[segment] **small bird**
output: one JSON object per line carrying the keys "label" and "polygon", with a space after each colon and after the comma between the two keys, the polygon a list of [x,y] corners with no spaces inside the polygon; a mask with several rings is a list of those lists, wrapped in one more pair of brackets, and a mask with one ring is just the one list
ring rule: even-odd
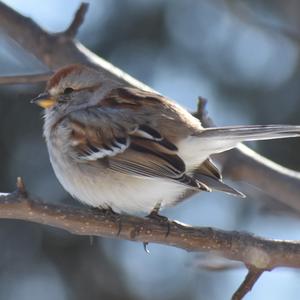
{"label": "small bird", "polygon": [[46,90],[32,101],[45,109],[43,133],[47,144],[50,160],[56,175],[61,184],[73,197],[90,206],[113,211],[117,213],[136,214],[144,213],[153,217],[158,216],[159,209],[176,204],[188,190],[212,192],[219,191],[238,196],[245,196],[241,193],[225,184],[219,171],[209,156],[235,147],[240,142],[245,141],[295,137],[300,135],[300,126],[276,125],[238,126],[210,128],[203,128],[200,121],[176,103],[159,94],[127,86],[110,78],[91,68],[77,64],[67,66],[57,71],[47,83]]}

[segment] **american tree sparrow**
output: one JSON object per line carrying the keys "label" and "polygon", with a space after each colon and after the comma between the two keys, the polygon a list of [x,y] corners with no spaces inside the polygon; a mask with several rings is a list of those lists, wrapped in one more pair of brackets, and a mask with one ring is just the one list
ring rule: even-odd
{"label": "american tree sparrow", "polygon": [[158,94],[122,85],[107,78],[95,70],[82,65],[70,65],[59,70],[49,81],[45,92],[31,101],[45,109],[44,133],[52,165],[56,175],[63,187],[73,196],[82,202],[94,207],[132,214],[139,213],[157,213],[159,209],[176,204],[183,194],[189,190],[204,191],[210,192],[215,190],[239,196],[243,194],[223,183],[220,173],[210,158],[211,154],[219,153],[235,147],[240,141],[261,140],[300,136],[300,126],[276,125],[238,126],[203,129],[199,120],[195,118],[183,108],[165,97]]}

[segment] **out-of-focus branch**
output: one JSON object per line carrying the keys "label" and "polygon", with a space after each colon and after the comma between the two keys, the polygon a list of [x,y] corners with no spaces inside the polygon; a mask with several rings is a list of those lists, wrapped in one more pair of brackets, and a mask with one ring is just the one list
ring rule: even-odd
{"label": "out-of-focus branch", "polygon": [[222,164],[222,172],[225,178],[230,178],[235,181],[244,181],[260,189],[264,193],[281,202],[291,208],[296,212],[300,212],[300,203],[299,199],[300,191],[300,173],[286,168],[264,157],[242,144],[236,149],[233,149],[225,155],[218,155],[217,158]]}
{"label": "out-of-focus branch", "polygon": [[0,76],[0,85],[20,84],[26,84],[35,83],[44,82],[48,80],[52,73],[48,72],[49,73],[33,74],[16,75],[12,76]]}
{"label": "out-of-focus branch", "polygon": [[263,270],[254,268],[249,268],[248,274],[246,276],[244,280],[238,289],[234,294],[232,297],[232,300],[241,300],[252,288],[262,274],[263,272]]}
{"label": "out-of-focus branch", "polygon": [[[66,31],[59,33],[52,34],[44,30],[29,18],[23,16],[18,13],[0,1],[0,30],[7,34],[10,38],[14,40],[24,49],[34,55],[47,66],[52,70],[54,70],[68,64],[75,63],[82,63],[94,67],[105,76],[119,82],[149,90],[152,88],[150,88],[109,63],[92,52],[85,47],[79,42],[66,37]],[[84,12],[81,5],[75,16],[75,20],[78,15],[84,16]],[[75,27],[80,25],[80,22],[73,21],[72,24],[76,23],[78,25],[70,27]]]}
{"label": "out-of-focus branch", "polygon": [[87,12],[89,5],[88,3],[81,3],[81,4],[76,13],[73,20],[67,29],[65,30],[64,35],[69,38],[72,39],[76,37],[78,31],[80,26],[83,24],[86,12]]}

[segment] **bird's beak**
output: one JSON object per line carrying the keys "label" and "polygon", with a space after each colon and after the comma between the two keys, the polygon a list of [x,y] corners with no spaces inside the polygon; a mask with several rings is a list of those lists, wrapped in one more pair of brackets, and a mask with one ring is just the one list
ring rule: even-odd
{"label": "bird's beak", "polygon": [[44,93],[42,93],[35,98],[30,101],[30,103],[32,103],[36,104],[41,107],[47,109],[45,108],[50,108],[54,106],[56,103],[57,102],[55,98],[48,93],[46,92]]}

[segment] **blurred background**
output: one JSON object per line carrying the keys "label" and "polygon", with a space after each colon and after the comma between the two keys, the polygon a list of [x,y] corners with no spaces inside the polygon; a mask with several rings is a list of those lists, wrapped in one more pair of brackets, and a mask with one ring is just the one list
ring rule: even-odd
{"label": "blurred background", "polygon": [[[300,42],[300,2],[295,0],[278,1],[254,0],[250,1],[192,0],[179,1],[147,0],[90,0],[90,7],[78,38],[85,46],[158,91],[174,99],[191,111],[195,110],[197,97],[202,96],[208,99],[208,112],[218,125],[258,124],[278,123],[300,124],[300,69],[299,64]],[[141,244],[100,238],[80,237],[49,227],[20,221],[0,220],[0,299],[13,300],[54,299],[58,300],[105,299],[189,299],[210,300],[229,299],[246,274],[245,268],[215,272],[205,270],[201,265],[207,263],[207,257],[170,247],[149,244],[150,256],[145,253]],[[61,188],[51,168],[42,134],[41,112],[38,107],[29,104],[29,100],[45,88],[41,85],[0,86],[0,192],[14,191],[16,176],[23,176],[29,191],[47,201],[74,204],[74,200]],[[300,239],[300,216],[279,205],[251,186],[234,184],[249,196],[245,199],[238,199],[218,193],[200,194],[163,213],[167,216],[193,225],[212,226],[228,230],[246,230],[266,237],[284,239]],[[32,18],[44,28],[52,32],[62,31],[67,27],[80,2],[76,0],[71,1],[47,0],[41,2],[34,0],[6,0],[7,4],[23,14]],[[246,299],[300,299],[299,271],[282,268],[263,275]],[[31,55],[26,53],[1,33],[0,38],[0,76],[41,72],[47,69]],[[300,140],[295,139],[252,143],[251,147],[271,159],[295,170],[300,170]]]}

